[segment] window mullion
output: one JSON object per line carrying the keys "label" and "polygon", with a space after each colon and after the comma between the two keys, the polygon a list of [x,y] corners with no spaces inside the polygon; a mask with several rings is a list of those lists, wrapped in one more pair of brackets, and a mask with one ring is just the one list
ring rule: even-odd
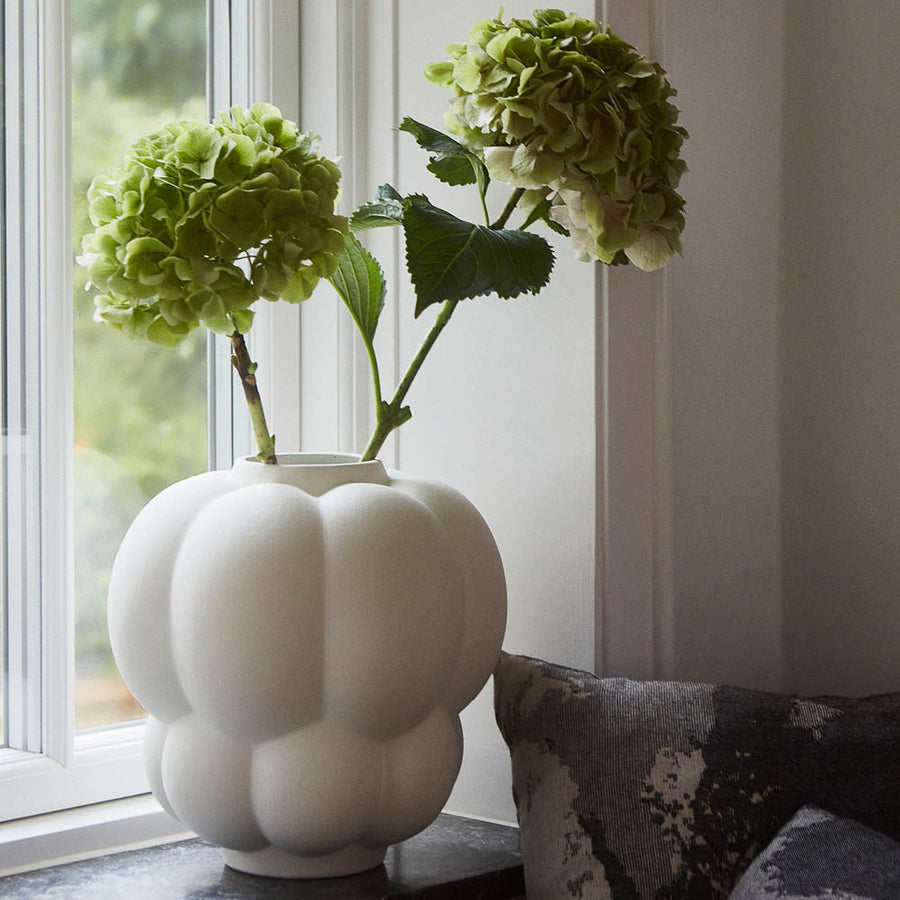
{"label": "window mullion", "polygon": [[[277,106],[288,119],[300,122],[300,4],[259,0],[231,0],[232,20],[232,59],[231,101],[246,106],[256,102],[268,102]],[[269,426],[277,437],[276,452],[283,453],[301,449],[301,386],[300,382],[301,306],[260,301],[255,304],[255,320],[249,339],[253,359],[259,364],[257,379]],[[237,404],[240,415],[245,416],[245,405],[242,396]]]}
{"label": "window mullion", "polygon": [[[208,0],[209,50],[207,64],[207,101],[209,118],[235,104],[248,105],[250,96],[249,78],[251,53],[249,48],[253,14],[253,2],[249,0]],[[208,340],[208,364],[209,468],[214,469],[229,469],[236,456],[250,454],[252,445],[249,417],[236,385],[231,362],[231,347],[227,336],[210,333]],[[268,0],[254,0],[261,6],[268,6]]]}
{"label": "window mullion", "polygon": [[74,586],[72,486],[73,474],[73,281],[72,274],[70,36],[69,0],[40,0],[39,97],[38,173],[40,322],[41,434],[40,452],[42,507],[41,550],[41,581],[43,666],[43,754],[65,764],[72,760],[74,735]]}
{"label": "window mullion", "polygon": [[42,748],[41,719],[41,576],[40,539],[41,535],[40,442],[40,311],[38,302],[40,215],[37,193],[38,176],[36,147],[39,133],[38,117],[32,113],[38,106],[40,84],[37,40],[39,11],[35,3],[6,4],[5,9],[5,125],[4,220],[6,243],[3,304],[4,355],[3,410],[3,488],[6,549],[3,586],[6,606],[6,730],[8,746],[38,753]]}
{"label": "window mullion", "polygon": [[[210,469],[220,469],[229,467],[235,455],[234,386],[231,371],[229,342],[225,336],[210,333],[207,340],[208,432],[208,465]],[[230,72],[231,21],[229,0],[207,0],[208,43],[207,64],[207,112],[210,119],[221,104],[227,106],[231,104]]]}

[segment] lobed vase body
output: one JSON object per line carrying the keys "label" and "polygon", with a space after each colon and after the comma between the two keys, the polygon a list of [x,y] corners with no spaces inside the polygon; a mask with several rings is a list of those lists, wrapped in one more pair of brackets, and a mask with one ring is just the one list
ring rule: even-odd
{"label": "lobed vase body", "polygon": [[349,874],[379,865],[388,846],[418,833],[440,813],[456,778],[463,753],[459,713],[483,687],[499,655],[506,621],[506,587],[496,546],[482,517],[462,495],[441,483],[387,472],[379,461],[361,463],[352,456],[297,454],[274,466],[239,459],[231,471],[204,473],[169,487],[146,505],[125,536],[114,565],[109,592],[109,629],[115,659],[130,690],[149,713],[144,757],[152,789],[159,802],[189,828],[222,848],[228,865],[252,873],[285,877],[320,877]]}

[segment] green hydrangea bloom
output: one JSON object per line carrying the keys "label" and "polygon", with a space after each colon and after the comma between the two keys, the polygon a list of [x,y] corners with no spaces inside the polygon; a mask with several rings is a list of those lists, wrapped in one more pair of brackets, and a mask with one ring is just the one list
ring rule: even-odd
{"label": "green hydrangea bloom", "polygon": [[334,273],[348,227],[347,219],[335,214],[340,172],[336,164],[318,154],[318,136],[301,134],[273,105],[256,104],[247,112],[236,106],[211,124],[179,121],[138,140],[126,151],[123,167],[94,178],[88,193],[93,231],[84,237],[82,263],[89,266],[90,287],[95,291],[95,317],[130,335],[173,347],[200,323],[220,333],[247,332],[252,321],[251,305],[259,298],[299,302],[308,298],[319,280]]}
{"label": "green hydrangea bloom", "polygon": [[620,37],[589,20],[554,9],[535,10],[533,20],[513,19],[507,24],[499,18],[481,21],[472,28],[469,42],[448,45],[450,60],[427,65],[426,78],[453,90],[454,97],[446,117],[446,128],[469,148],[482,154],[491,177],[552,199],[551,217],[570,231],[579,257],[611,263],[630,261],[645,271],[661,267],[678,251],[684,223],[684,201],[676,189],[686,166],[679,153],[687,131],[677,125],[678,109],[669,101],[675,94],[659,64],[648,61]]}

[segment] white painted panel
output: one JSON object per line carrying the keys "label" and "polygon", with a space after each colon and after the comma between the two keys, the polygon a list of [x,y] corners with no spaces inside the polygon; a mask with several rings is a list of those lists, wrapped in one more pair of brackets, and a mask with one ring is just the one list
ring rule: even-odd
{"label": "white painted panel", "polygon": [[[675,672],[673,618],[672,540],[671,373],[668,303],[669,268],[649,275],[629,266],[609,269],[602,347],[600,351],[601,385],[600,408],[605,420],[599,510],[604,547],[597,615],[598,663],[603,674],[640,678],[669,677]],[[614,0],[608,4],[609,26],[648,57],[664,64],[665,2],[625,2]]]}
{"label": "white painted panel", "polygon": [[[340,321],[344,312],[329,285],[322,283],[301,308],[300,375],[302,389],[299,414],[300,449],[309,451],[322,450],[352,450],[341,446],[340,417],[342,411],[340,391]],[[300,126],[303,131],[314,131],[322,136],[322,152],[333,158],[339,155],[339,53],[345,49],[347,35],[341,42],[338,27],[338,4],[329,2],[303,2],[300,7],[301,63],[300,86]]]}
{"label": "white painted panel", "polygon": [[779,352],[779,282],[777,264],[780,250],[782,41],[784,2],[771,0],[750,4],[736,0],[670,0],[666,5],[666,63],[690,137],[684,154],[690,168],[681,185],[688,204],[683,257],[668,268],[672,395],[672,498],[674,606],[674,672],[677,677],[778,688],[781,682]]}
{"label": "white painted panel", "polygon": [[[257,379],[269,427],[276,437],[276,453],[296,451],[300,446],[301,376],[299,348],[300,336],[300,308],[284,302],[272,303],[261,301],[255,305],[256,314],[250,338],[252,355],[259,364]],[[297,55],[300,15],[299,4],[288,2],[273,3],[256,1],[252,8],[254,41],[249,55],[250,87],[248,102],[270,102],[279,107],[285,117],[297,123],[300,116],[300,62]]]}
{"label": "white painted panel", "polygon": [[604,484],[605,502],[602,507],[605,538],[602,592],[598,604],[598,654],[603,674],[640,678],[659,676],[656,645],[657,599],[655,524],[660,512],[655,484],[658,446],[655,398],[654,363],[657,346],[655,325],[658,300],[652,289],[655,279],[630,268],[610,270],[608,309],[605,348],[605,390],[602,398],[606,409],[607,430]]}

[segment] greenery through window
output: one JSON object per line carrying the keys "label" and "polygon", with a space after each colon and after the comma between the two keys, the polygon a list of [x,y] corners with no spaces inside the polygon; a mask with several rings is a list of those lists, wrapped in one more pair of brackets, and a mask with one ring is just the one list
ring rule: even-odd
{"label": "greenery through window", "polygon": [[[83,730],[140,718],[144,715],[123,686],[110,655],[106,629],[106,591],[112,561],[123,533],[143,504],[166,485],[206,469],[206,336],[200,328],[175,351],[131,341],[92,320],[93,302],[84,288],[84,269],[75,266],[75,380],[74,384],[75,474],[76,729]],[[83,234],[90,228],[85,193],[93,175],[119,163],[124,147],[140,135],[177,118],[206,119],[206,20],[204,0],[72,0],[73,252],[78,254]]]}

